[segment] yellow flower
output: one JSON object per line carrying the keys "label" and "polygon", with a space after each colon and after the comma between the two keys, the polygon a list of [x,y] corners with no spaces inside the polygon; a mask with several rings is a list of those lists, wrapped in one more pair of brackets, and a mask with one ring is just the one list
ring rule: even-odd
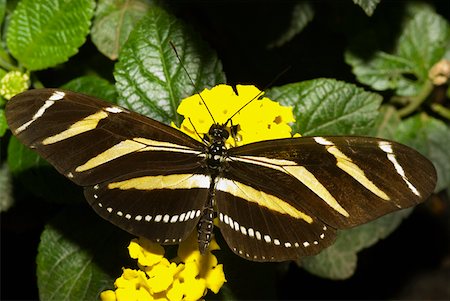
{"label": "yellow flower", "polygon": [[22,73],[19,71],[11,71],[6,74],[0,79],[0,95],[4,97],[7,101],[17,94],[26,91],[29,87],[29,73]]}
{"label": "yellow flower", "polygon": [[209,289],[216,294],[225,282],[225,277],[222,264],[218,264],[217,258],[210,252],[219,248],[215,240],[211,241],[210,247],[202,256],[199,251],[195,231],[189,238],[180,244],[177,258],[169,261],[164,255],[164,248],[143,238],[132,240],[128,248],[131,257],[138,260],[139,270],[124,268],[121,276],[114,283],[116,290],[108,290],[101,293],[100,297],[102,301],[143,301],[147,300],[194,301],[201,299]]}
{"label": "yellow flower", "polygon": [[[227,141],[227,146],[237,146],[263,140],[267,140],[279,138],[288,138],[292,137],[290,123],[295,121],[291,107],[284,107],[266,97],[262,97],[263,93],[256,87],[249,85],[236,85],[237,95],[231,86],[225,85],[219,85],[210,89],[205,89],[200,93],[189,97],[182,100],[178,108],[177,112],[185,117],[179,129],[198,140],[206,134],[213,123],[213,118],[216,123],[221,124],[225,124],[231,133],[231,126],[237,126],[237,132],[235,138],[231,134]],[[203,103],[202,99],[204,100],[211,114],[211,116]],[[229,118],[238,111],[230,123]],[[244,107],[247,103],[256,97],[257,98]]]}

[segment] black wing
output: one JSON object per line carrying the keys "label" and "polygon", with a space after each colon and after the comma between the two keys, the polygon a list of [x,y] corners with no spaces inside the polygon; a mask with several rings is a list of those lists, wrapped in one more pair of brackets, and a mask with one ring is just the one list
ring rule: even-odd
{"label": "black wing", "polygon": [[199,162],[205,146],[175,129],[156,121],[93,97],[58,89],[38,89],[28,91],[14,97],[7,103],[6,115],[9,126],[22,143],[34,149],[61,173],[77,184],[85,187],[85,195],[90,204],[101,216],[131,233],[164,243],[174,243],[185,238],[194,228],[199,218],[199,212],[207,201],[209,177],[203,174],[204,169]]}
{"label": "black wing", "polygon": [[228,244],[238,255],[255,260],[266,260],[280,261],[315,254],[333,242],[336,230],[351,227],[365,223],[390,212],[415,205],[427,199],[434,189],[436,181],[436,173],[432,163],[416,151],[401,144],[376,138],[358,137],[303,137],[292,139],[284,139],[260,142],[230,149],[227,170],[217,184],[217,206],[221,230]]}

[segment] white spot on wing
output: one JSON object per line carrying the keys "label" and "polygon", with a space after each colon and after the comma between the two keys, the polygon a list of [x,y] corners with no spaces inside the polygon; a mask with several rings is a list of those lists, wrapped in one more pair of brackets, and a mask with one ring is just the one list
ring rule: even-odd
{"label": "white spot on wing", "polygon": [[119,113],[123,112],[123,109],[118,107],[109,107],[105,108],[106,111],[112,113]]}
{"label": "white spot on wing", "polygon": [[167,213],[165,216],[164,214],[163,221],[164,223],[168,223],[170,219],[170,217]]}
{"label": "white spot on wing", "polygon": [[320,137],[314,137],[315,142],[321,145],[328,146],[332,146],[334,145],[331,141],[324,139],[326,138]]}
{"label": "white spot on wing", "polygon": [[155,222],[160,222],[162,219],[162,215],[156,215],[154,221]]}
{"label": "white spot on wing", "polygon": [[177,215],[173,215],[171,219],[170,218],[170,223],[176,223],[178,219],[179,216]]}
{"label": "white spot on wing", "polygon": [[234,229],[235,231],[239,231],[240,227],[239,223],[235,221],[234,222]]}
{"label": "white spot on wing", "polygon": [[248,235],[253,238],[254,236],[254,232],[253,228],[249,228],[248,231]]}
{"label": "white spot on wing", "polygon": [[49,100],[55,101],[63,99],[65,95],[65,92],[61,91],[54,91],[54,92],[49,98]]}
{"label": "white spot on wing", "polygon": [[386,141],[381,141],[377,144],[379,144],[380,149],[384,151],[386,153],[393,153],[393,151],[391,143],[390,143]]}

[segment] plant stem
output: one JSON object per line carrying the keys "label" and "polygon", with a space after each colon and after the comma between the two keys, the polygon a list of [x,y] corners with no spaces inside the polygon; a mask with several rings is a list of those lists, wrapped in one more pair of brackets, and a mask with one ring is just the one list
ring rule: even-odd
{"label": "plant stem", "polygon": [[447,119],[448,120],[450,120],[450,109],[446,108],[440,104],[439,104],[436,103],[431,105],[431,109],[438,114],[443,117]]}
{"label": "plant stem", "polygon": [[400,117],[404,117],[410,114],[416,110],[426,99],[432,91],[434,87],[434,86],[431,81],[427,80],[424,84],[423,88],[422,89],[418,95],[410,97],[409,96],[410,103],[401,109],[397,111]]}

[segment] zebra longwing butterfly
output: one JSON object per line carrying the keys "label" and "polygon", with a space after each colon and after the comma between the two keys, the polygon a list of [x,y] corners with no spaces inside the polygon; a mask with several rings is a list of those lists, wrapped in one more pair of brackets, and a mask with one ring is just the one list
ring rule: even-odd
{"label": "zebra longwing butterfly", "polygon": [[239,256],[256,261],[283,261],[315,254],[333,243],[337,230],[352,227],[369,221],[393,211],[413,206],[425,200],[433,191],[436,181],[436,173],[432,163],[416,151],[399,143],[376,138],[362,137],[304,137],[272,140],[253,143],[238,147],[226,148],[224,141],[229,135],[223,125],[214,124],[209,131],[209,141],[199,142],[176,129],[144,116],[87,95],[56,89],[36,89],[17,95],[8,102],[6,109],[7,121],[14,134],[26,145],[34,149],[61,173],[77,184],[83,186],[86,199],[99,215],[128,232],[164,244],[175,244],[185,239],[197,226],[199,246],[202,251],[207,247],[211,238],[214,216],[218,217],[220,230],[230,248]]}

